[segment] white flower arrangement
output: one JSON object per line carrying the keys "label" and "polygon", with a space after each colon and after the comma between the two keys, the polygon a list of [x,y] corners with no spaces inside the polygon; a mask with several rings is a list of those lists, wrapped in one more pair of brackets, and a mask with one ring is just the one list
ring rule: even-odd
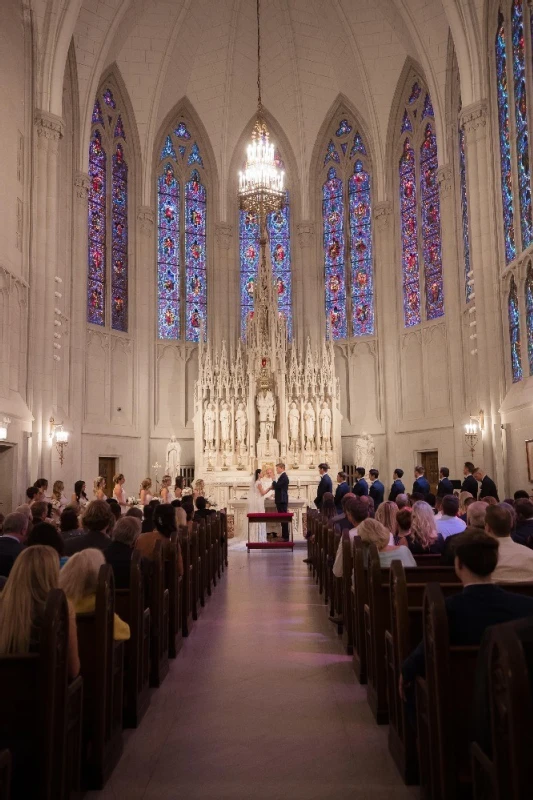
{"label": "white flower arrangement", "polygon": [[190,487],[185,487],[182,491],[182,497],[192,496],[193,492],[192,488]]}

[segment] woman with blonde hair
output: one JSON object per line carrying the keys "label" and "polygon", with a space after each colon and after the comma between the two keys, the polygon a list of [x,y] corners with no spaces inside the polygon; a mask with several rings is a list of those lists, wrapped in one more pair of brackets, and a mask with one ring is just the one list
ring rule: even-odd
{"label": "woman with blonde hair", "polygon": [[390,567],[393,560],[400,560],[406,567],[417,567],[416,562],[408,547],[401,545],[389,545],[390,533],[387,528],[376,519],[368,518],[360,523],[357,528],[357,534],[366,545],[375,544],[378,550],[381,567],[385,568]]}
{"label": "woman with blonde hair", "polygon": [[[100,567],[106,562],[103,552],[94,548],[89,548],[78,552],[71,556],[60,572],[59,584],[74,607],[76,614],[95,612],[96,602],[96,594]],[[114,619],[114,640],[119,641],[129,640],[130,636],[129,626],[115,612]]]}
{"label": "woman with blonde hair", "polygon": [[[39,649],[40,632],[47,598],[50,590],[58,588],[59,574],[59,558],[55,549],[42,545],[35,545],[22,551],[15,562],[0,597],[0,654],[13,654],[35,652]],[[78,675],[80,668],[78,649],[75,610],[69,601],[68,670],[69,677],[73,679]]]}
{"label": "woman with blonde hair", "polygon": [[461,491],[459,495],[459,512],[458,516],[462,517],[464,514],[466,519],[466,513],[468,505],[465,502],[471,498],[474,499],[473,495],[469,492],[465,491]]}
{"label": "woman with blonde hair", "polygon": [[164,504],[169,504],[171,501],[170,491],[170,487],[172,482],[172,478],[168,475],[164,475],[162,479],[160,493],[160,502]]}
{"label": "woman with blonde hair", "polygon": [[114,486],[113,493],[113,497],[117,502],[120,506],[122,515],[126,512],[128,507],[126,493],[123,487],[125,480],[124,474],[120,473],[115,475],[113,479]]}
{"label": "woman with blonde hair", "polygon": [[412,511],[410,533],[402,539],[407,545],[412,553],[417,554],[437,554],[442,553],[444,546],[444,542],[443,537],[438,534],[437,529],[434,512],[430,505],[424,501],[417,501],[414,505]]}
{"label": "woman with blonde hair", "polygon": [[147,478],[142,481],[140,489],[140,505],[144,506],[149,504],[153,498],[153,496],[151,492],[152,482],[150,478]]}
{"label": "woman with blonde hair", "polygon": [[59,519],[64,508],[68,505],[68,501],[64,493],[64,484],[62,480],[58,480],[53,483],[52,499],[51,503],[55,515]]}
{"label": "woman with blonde hair", "polygon": [[392,501],[386,501],[381,503],[375,513],[375,519],[381,523],[389,532],[394,537],[396,534],[397,527],[396,518],[398,511],[398,507],[396,503]]}
{"label": "woman with blonde hair", "polygon": [[104,492],[106,485],[105,479],[103,476],[99,476],[94,480],[93,491],[94,499],[106,501],[107,497]]}

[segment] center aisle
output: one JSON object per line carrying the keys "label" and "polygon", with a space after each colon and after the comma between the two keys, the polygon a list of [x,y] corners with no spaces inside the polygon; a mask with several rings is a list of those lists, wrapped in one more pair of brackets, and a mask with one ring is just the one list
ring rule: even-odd
{"label": "center aisle", "polygon": [[365,688],[359,686],[320,597],[302,558],[304,551],[247,553],[237,548],[229,553],[229,568],[179,654],[161,688],[152,694],[151,705],[138,730],[125,732],[125,751],[105,791],[88,793],[87,800],[191,800],[195,798],[246,800],[330,800],[350,797],[362,800],[406,800],[418,797],[418,788],[405,788],[387,751],[387,726],[377,727],[367,705]]}

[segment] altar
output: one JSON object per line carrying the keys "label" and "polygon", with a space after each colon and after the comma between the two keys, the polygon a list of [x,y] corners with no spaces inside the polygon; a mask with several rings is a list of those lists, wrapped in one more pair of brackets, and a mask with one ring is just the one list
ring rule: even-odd
{"label": "altar", "polygon": [[[245,498],[236,498],[228,504],[228,513],[234,515],[234,539],[231,541],[246,541],[248,533],[248,521],[247,517],[248,507],[248,500]],[[303,516],[307,507],[307,500],[289,496],[288,511],[294,514],[292,523],[293,529],[294,542],[303,542],[305,538],[304,533]],[[279,533],[279,524],[267,523],[267,533],[274,532]],[[265,506],[265,511],[275,511],[276,507],[273,501],[267,499]]]}

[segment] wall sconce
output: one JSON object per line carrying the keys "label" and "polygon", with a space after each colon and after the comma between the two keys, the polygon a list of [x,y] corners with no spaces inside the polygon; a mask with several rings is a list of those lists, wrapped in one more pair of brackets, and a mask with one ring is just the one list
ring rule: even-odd
{"label": "wall sconce", "polygon": [[471,420],[469,423],[465,424],[465,440],[470,450],[472,462],[474,460],[475,448],[478,441],[478,427],[477,422]]}
{"label": "wall sconce", "polygon": [[59,457],[60,466],[63,466],[64,460],[64,448],[68,445],[69,433],[63,429],[63,423],[55,423],[54,418],[50,417],[50,432],[49,436],[52,443],[55,437],[56,447]]}
{"label": "wall sconce", "polygon": [[0,441],[5,441],[7,438],[8,431],[8,427],[11,422],[11,419],[5,416],[0,424]]}

